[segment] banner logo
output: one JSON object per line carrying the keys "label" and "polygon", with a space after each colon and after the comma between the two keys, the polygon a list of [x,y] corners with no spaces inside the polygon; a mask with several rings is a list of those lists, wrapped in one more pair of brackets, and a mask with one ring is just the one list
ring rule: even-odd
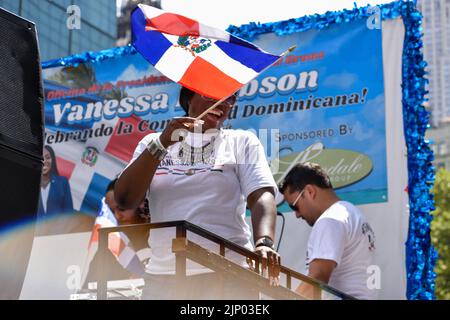
{"label": "banner logo", "polygon": [[[280,183],[294,165],[298,163],[313,162],[318,164],[325,169],[329,176],[334,189],[342,188],[353,184],[363,179],[369,175],[373,169],[373,163],[369,157],[361,153],[349,150],[339,149],[326,149],[322,143],[315,143],[304,150],[300,152],[295,152],[283,157],[281,155],[279,160],[273,160],[278,162],[279,172],[274,175],[276,182]],[[271,166],[275,165],[272,160]]]}
{"label": "banner logo", "polygon": [[93,147],[86,147],[85,151],[83,152],[82,159],[81,158],[82,163],[87,165],[91,167],[95,166],[96,163],[98,159],[98,155],[99,153],[97,149]]}

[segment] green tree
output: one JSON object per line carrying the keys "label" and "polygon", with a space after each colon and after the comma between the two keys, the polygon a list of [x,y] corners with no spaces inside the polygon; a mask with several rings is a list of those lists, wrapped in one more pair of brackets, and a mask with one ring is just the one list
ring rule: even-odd
{"label": "green tree", "polygon": [[88,88],[92,85],[97,83],[95,71],[90,65],[86,64],[81,64],[77,66],[71,66],[63,67],[50,77],[50,79],[58,83],[62,84],[71,88]]}
{"label": "green tree", "polygon": [[437,299],[441,299],[450,300],[450,172],[446,170],[442,169],[436,173],[436,179],[433,191],[435,196],[436,209],[433,213],[434,218],[431,225],[431,234],[432,242],[438,252],[439,256],[437,261],[435,270],[437,274],[436,283],[436,295]]}
{"label": "green tree", "polygon": [[[70,88],[82,88],[87,89],[96,84],[101,85],[97,80],[95,71],[91,64],[84,63],[77,66],[69,66],[61,68],[58,72],[49,77],[49,81],[50,80]],[[126,92],[118,88],[114,88],[106,92],[101,91],[95,94],[106,99],[115,99],[120,100],[128,95]]]}

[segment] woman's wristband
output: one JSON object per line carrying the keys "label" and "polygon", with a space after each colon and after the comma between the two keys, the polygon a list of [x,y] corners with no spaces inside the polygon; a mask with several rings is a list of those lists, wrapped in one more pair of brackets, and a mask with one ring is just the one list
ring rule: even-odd
{"label": "woman's wristband", "polygon": [[162,144],[158,136],[157,138],[150,141],[146,148],[151,155],[155,158],[160,161],[164,159],[164,158],[168,152],[167,150]]}

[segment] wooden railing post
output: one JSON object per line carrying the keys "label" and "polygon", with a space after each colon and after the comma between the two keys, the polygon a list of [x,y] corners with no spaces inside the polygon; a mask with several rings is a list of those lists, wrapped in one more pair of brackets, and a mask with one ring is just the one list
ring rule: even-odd
{"label": "wooden railing post", "polygon": [[[173,244],[173,251],[175,252],[176,260],[176,277],[177,295],[179,299],[183,299],[186,287],[186,261],[187,263],[186,254],[186,229],[184,224],[176,226],[176,238]],[[182,247],[184,242],[184,248]]]}
{"label": "wooden railing post", "polygon": [[109,268],[107,267],[105,262],[106,260],[106,256],[108,248],[108,243],[109,233],[104,230],[100,229],[99,230],[98,254],[100,255],[100,260],[97,266],[97,274],[98,278],[97,283],[97,300],[107,300],[107,280],[106,278],[108,273],[106,272],[105,268]]}

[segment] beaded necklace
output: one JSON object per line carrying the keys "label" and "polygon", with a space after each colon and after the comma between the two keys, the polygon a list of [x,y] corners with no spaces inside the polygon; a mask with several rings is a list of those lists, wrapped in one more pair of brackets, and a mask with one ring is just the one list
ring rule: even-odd
{"label": "beaded necklace", "polygon": [[210,142],[205,145],[201,147],[194,147],[188,144],[184,140],[180,143],[180,147],[178,153],[178,157],[181,163],[193,165],[198,164],[210,164],[214,154],[214,145],[215,137],[212,137]]}
{"label": "beaded necklace", "polygon": [[177,162],[184,165],[197,165],[199,164],[210,165],[214,164],[215,160],[215,145],[218,140],[216,139],[223,136],[224,132],[221,128],[216,131],[210,131],[203,133],[193,133],[189,132],[183,139],[179,144],[179,148],[177,151]]}

